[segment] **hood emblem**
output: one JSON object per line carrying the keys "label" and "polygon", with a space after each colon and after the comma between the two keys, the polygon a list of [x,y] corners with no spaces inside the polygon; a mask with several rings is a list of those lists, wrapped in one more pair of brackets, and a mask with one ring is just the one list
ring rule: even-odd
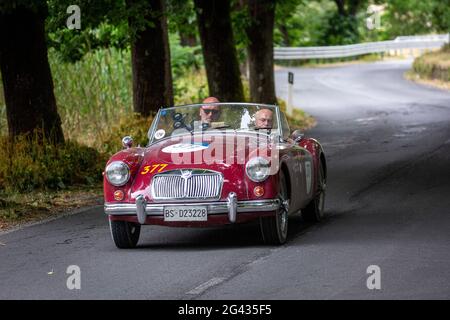
{"label": "hood emblem", "polygon": [[192,174],[192,171],[190,170],[181,170],[181,177],[186,180],[189,180],[187,179],[191,178]]}

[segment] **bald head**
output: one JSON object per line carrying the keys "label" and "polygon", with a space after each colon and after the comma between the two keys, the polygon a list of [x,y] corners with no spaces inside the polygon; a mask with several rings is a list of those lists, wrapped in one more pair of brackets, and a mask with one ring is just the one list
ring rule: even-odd
{"label": "bald head", "polygon": [[261,109],[255,113],[255,128],[262,129],[272,129],[273,113],[271,110],[267,109]]}
{"label": "bald head", "polygon": [[203,103],[217,103],[221,102],[215,97],[211,96],[206,98],[203,100]]}

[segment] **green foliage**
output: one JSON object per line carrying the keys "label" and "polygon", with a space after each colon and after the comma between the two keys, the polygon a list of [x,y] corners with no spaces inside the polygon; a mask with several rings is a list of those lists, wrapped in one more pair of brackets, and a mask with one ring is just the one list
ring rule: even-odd
{"label": "green foliage", "polygon": [[360,40],[358,29],[358,25],[360,21],[357,17],[353,16],[345,16],[338,14],[340,13],[334,12],[328,19],[328,23],[324,29],[323,34],[321,38],[318,42],[319,45],[327,46],[332,45],[344,45],[358,43]]}
{"label": "green foliage", "polygon": [[308,27],[308,23],[312,21],[307,21],[309,17],[313,16],[315,22],[320,18],[319,14],[320,8],[316,7],[317,2],[311,2],[306,4],[302,1],[291,1],[279,2],[276,7],[275,16],[274,41],[274,46],[301,46],[306,45],[311,42],[314,43],[316,37],[309,34],[309,31],[317,30],[317,26]]}
{"label": "green foliage", "polygon": [[383,18],[382,23],[385,24],[386,32],[390,38],[402,35],[411,35],[432,33],[439,32],[450,32],[450,0],[435,0],[431,1],[413,0],[406,1],[402,0],[390,0],[387,7],[386,14]]}
{"label": "green foliage", "polygon": [[[327,0],[304,1],[300,0],[287,0],[277,2],[274,37],[275,46],[311,46],[349,44],[359,42],[389,40],[401,35],[407,35],[437,33],[446,33],[450,31],[450,0],[432,0],[428,1],[416,0],[391,0],[387,1],[375,0],[358,0],[352,1],[346,0],[343,15],[339,13],[335,1]],[[367,9],[370,4],[385,5],[381,18],[381,29],[371,30],[366,27]]]}
{"label": "green foliage", "polygon": [[175,105],[180,105],[193,103],[197,103],[201,102],[204,98],[209,96],[209,91],[208,89],[206,76],[204,68],[198,70],[192,69],[187,71],[181,76],[174,80],[174,99]]}
{"label": "green foliage", "polygon": [[231,8],[230,16],[232,24],[233,32],[238,61],[242,64],[245,60],[247,55],[246,49],[249,42],[245,29],[250,25],[251,21],[251,17],[250,17],[246,6],[241,4],[242,1],[236,0],[231,1]]}
{"label": "green foliage", "polygon": [[102,23],[109,23],[114,25],[121,22],[122,20],[126,20],[128,12],[125,9],[125,1],[119,0],[79,0],[75,1],[71,0],[47,0],[49,14],[46,22],[47,30],[51,32],[62,29],[66,29],[66,24],[67,18],[71,15],[67,12],[67,8],[71,5],[79,5],[81,16],[81,25],[82,29],[94,29]]}
{"label": "green foliage", "polygon": [[[130,1],[127,5],[125,1],[111,0],[80,0],[75,3],[70,0],[49,0],[49,15],[46,21],[46,28],[48,32],[48,42],[49,46],[55,48],[65,61],[75,62],[79,60],[87,53],[100,48],[108,48],[113,47],[122,49],[127,47],[133,39],[137,36],[137,32],[145,28],[154,26],[151,20],[163,14],[158,10],[154,10],[147,0],[140,0]],[[81,30],[69,30],[66,26],[66,20],[71,15],[66,12],[69,5],[77,4],[80,8]]]}
{"label": "green foliage", "polygon": [[450,31],[450,0],[443,0],[435,2],[435,6],[433,8],[433,23],[437,31],[446,33],[445,32],[449,33]]}
{"label": "green foliage", "polygon": [[175,79],[181,76],[190,69],[199,70],[203,64],[203,57],[200,45],[192,47],[186,46],[181,46],[180,43],[179,36],[176,34],[170,34],[169,37],[171,58],[172,74]]}
{"label": "green foliage", "polygon": [[[70,0],[48,0],[49,14],[46,23],[48,46],[56,49],[56,51],[64,61],[74,62],[79,60],[87,53],[97,49],[110,47],[123,48],[130,42],[130,34],[127,21],[127,12],[124,1],[110,0],[80,0],[75,3]],[[70,15],[67,11],[68,6],[76,4],[80,7],[80,12],[81,30],[69,30],[65,24]]]}
{"label": "green foliage", "polygon": [[172,34],[176,34],[196,37],[198,32],[197,29],[196,15],[193,0],[166,0],[166,9],[168,21],[169,32]]}
{"label": "green foliage", "polygon": [[21,136],[13,141],[6,137],[0,137],[0,145],[4,151],[0,155],[0,189],[11,191],[27,192],[36,189],[62,189],[69,185],[80,184],[93,184],[102,180],[102,172],[106,158],[94,149],[84,146],[72,141],[68,141],[63,145],[56,145],[46,142],[38,143],[38,139]]}
{"label": "green foliage", "polygon": [[277,4],[274,35],[274,46],[292,46],[296,47],[340,44],[356,42],[358,32],[356,30],[358,23],[356,18],[339,17],[334,1],[328,0],[307,1],[293,0],[281,1]]}
{"label": "green foliage", "polygon": [[95,28],[83,28],[80,30],[59,29],[53,32],[48,34],[48,46],[55,49],[55,51],[63,61],[73,63],[80,60],[85,55],[95,50],[105,48],[118,48],[123,49],[129,46],[130,37],[128,31],[128,26],[126,22],[121,22],[120,24],[114,25],[106,23],[101,23]]}

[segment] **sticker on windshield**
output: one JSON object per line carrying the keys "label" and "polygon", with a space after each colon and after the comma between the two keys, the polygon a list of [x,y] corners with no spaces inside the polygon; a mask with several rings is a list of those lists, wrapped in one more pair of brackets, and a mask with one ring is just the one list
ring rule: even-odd
{"label": "sticker on windshield", "polygon": [[165,131],[164,129],[160,129],[156,131],[154,136],[156,140],[157,138],[158,140],[164,137],[165,135]]}
{"label": "sticker on windshield", "polygon": [[192,144],[182,143],[178,143],[180,144],[175,144],[164,148],[163,147],[162,152],[169,153],[178,153],[193,152],[203,150],[208,148],[208,145],[204,143],[202,144],[195,144],[197,143]]}

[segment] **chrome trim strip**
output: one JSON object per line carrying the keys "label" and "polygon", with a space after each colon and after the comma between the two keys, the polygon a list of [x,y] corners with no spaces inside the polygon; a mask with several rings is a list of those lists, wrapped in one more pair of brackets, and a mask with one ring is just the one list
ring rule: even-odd
{"label": "chrome trim strip", "polygon": [[[228,201],[222,201],[220,202],[212,202],[182,203],[171,203],[159,204],[147,203],[145,207],[145,213],[149,216],[163,216],[163,206],[174,205],[182,207],[195,205],[196,206],[206,206],[209,214],[225,214],[229,212],[229,206]],[[270,199],[268,200],[257,200],[237,201],[236,208],[237,213],[248,212],[259,212],[274,211],[280,208],[280,199]],[[104,206],[105,213],[109,215],[137,215],[137,208],[136,204],[110,203],[105,203]]]}
{"label": "chrome trim strip", "polygon": [[147,147],[151,145],[153,140],[155,129],[156,131],[156,125],[159,121],[162,108],[159,108],[155,118],[154,119],[151,124],[149,129],[147,133],[147,137],[149,140]]}

